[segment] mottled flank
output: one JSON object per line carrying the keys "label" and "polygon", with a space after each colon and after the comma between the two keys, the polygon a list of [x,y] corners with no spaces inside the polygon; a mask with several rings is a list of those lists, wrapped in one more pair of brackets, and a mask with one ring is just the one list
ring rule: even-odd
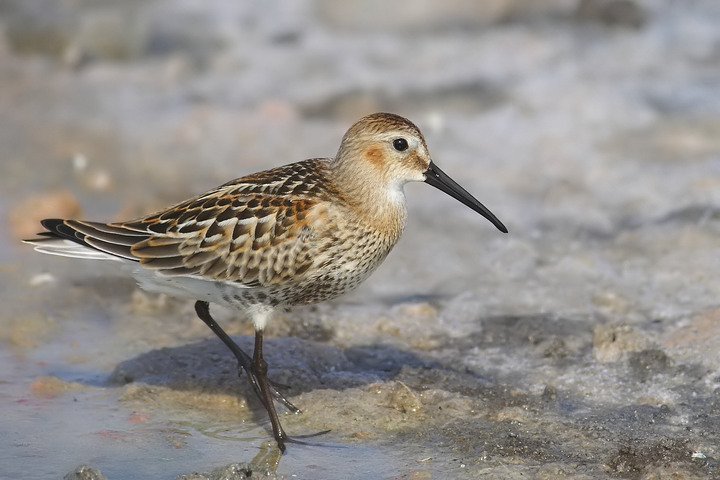
{"label": "mottled flank", "polygon": [[[242,177],[165,210],[136,220],[109,224],[75,220],[44,219],[42,238],[29,240],[41,252],[80,258],[118,260],[131,266],[133,275],[144,289],[195,299],[198,314],[232,350],[269,412],[280,449],[288,439],[280,425],[272,403],[275,399],[296,410],[267,380],[262,351],[262,332],[274,308],[327,301],[356,287],[380,265],[399,238],[407,221],[403,184],[412,181],[424,181],[444,191],[492,221],[501,232],[507,230],[492,213],[433,164],[419,128],[401,116],[381,113],[364,117],[346,132],[335,159],[311,159]],[[210,316],[207,304],[213,302],[240,309],[253,319],[257,333],[255,354],[252,359],[239,349]]]}

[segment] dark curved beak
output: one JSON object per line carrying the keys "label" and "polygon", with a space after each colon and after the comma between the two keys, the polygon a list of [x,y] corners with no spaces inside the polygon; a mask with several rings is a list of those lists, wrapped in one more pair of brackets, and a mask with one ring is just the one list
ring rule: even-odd
{"label": "dark curved beak", "polygon": [[425,172],[426,177],[425,182],[437,188],[479,213],[496,226],[501,232],[505,233],[509,232],[503,224],[494,214],[451,178],[441,170],[431,161],[428,168]]}

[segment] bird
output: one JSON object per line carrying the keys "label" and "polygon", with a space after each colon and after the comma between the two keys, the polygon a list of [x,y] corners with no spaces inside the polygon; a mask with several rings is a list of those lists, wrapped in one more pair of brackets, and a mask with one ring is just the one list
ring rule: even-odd
{"label": "bird", "polygon": [[[129,271],[142,289],[194,300],[196,314],[232,352],[238,363],[238,376],[245,374],[268,415],[274,438],[280,451],[285,453],[287,443],[305,443],[297,437],[288,437],[280,422],[274,402],[284,405],[291,413],[301,412],[279,390],[282,386],[269,381],[263,351],[264,329],[275,311],[330,300],[357,287],[381,264],[401,236],[408,217],[403,186],[409,182],[424,182],[444,192],[489,220],[503,234],[509,231],[493,213],[433,163],[421,130],[408,119],[392,113],[374,113],[361,118],[344,134],[335,157],[310,159],[244,176],[158,212],[134,220],[108,223],[69,219],[47,219],[40,221],[45,230],[36,238],[23,240],[42,253],[82,259],[116,261]],[[252,356],[243,351],[212,317],[208,306],[212,303],[238,310],[253,322],[255,336]]]}

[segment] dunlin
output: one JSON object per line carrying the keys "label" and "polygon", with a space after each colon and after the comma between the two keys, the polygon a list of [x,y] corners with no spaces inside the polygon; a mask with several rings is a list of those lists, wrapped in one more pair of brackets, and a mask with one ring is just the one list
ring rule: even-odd
{"label": "dunlin", "polygon": [[[379,113],[363,117],[345,133],[335,158],[310,159],[239,178],[155,214],[127,222],[109,223],[53,219],[41,221],[46,230],[39,238],[28,240],[39,252],[77,258],[111,260],[127,265],[140,286],[147,290],[195,300],[196,313],[237,357],[240,375],[244,369],[256,393],[268,413],[279,449],[284,452],[286,442],[299,442],[285,434],[275,409],[275,400],[296,414],[300,410],[285,398],[267,376],[267,365],[263,356],[263,331],[275,309],[326,301],[355,288],[380,265],[399,238],[405,226],[407,213],[403,185],[412,181],[425,182],[445,192],[488,219],[503,233],[507,229],[490,211],[433,163],[422,134],[413,123],[395,114]],[[255,343],[253,357],[242,351],[209,314],[210,302],[238,309],[254,321]]]}

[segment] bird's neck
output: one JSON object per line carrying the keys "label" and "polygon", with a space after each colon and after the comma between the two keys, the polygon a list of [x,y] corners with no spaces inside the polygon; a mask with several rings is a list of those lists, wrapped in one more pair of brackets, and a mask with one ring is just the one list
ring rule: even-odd
{"label": "bird's neck", "polygon": [[362,218],[368,227],[395,238],[399,237],[403,230],[407,219],[406,201],[402,185],[387,185],[377,181],[377,176],[370,176],[375,172],[366,172],[359,168],[343,168],[333,171],[333,182],[342,196],[344,203],[355,211],[358,217]]}

